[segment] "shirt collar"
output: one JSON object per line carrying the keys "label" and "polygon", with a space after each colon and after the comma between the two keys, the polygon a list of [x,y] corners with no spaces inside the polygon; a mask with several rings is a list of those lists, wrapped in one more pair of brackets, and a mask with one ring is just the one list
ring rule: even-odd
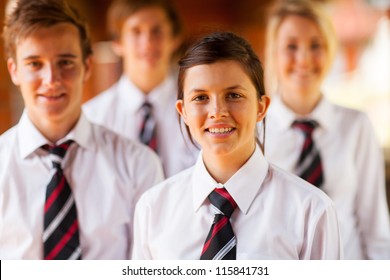
{"label": "shirt collar", "polygon": [[260,187],[261,187],[268,172],[268,163],[262,154],[259,147],[256,145],[255,151],[245,164],[223,185],[215,181],[208,172],[204,164],[201,152],[194,167],[194,171],[192,177],[192,186],[194,211],[197,211],[207,198],[208,196],[215,188],[224,186],[236,202],[239,209],[245,214],[249,211],[250,207],[259,191]]}
{"label": "shirt collar", "polygon": [[121,104],[124,104],[129,111],[134,112],[138,111],[146,100],[151,103],[153,107],[157,107],[166,108],[165,105],[169,103],[173,96],[175,98],[177,94],[177,90],[176,83],[177,75],[175,72],[171,72],[165,79],[162,83],[155,88],[147,95],[145,95],[126,75],[122,75],[117,85],[117,89],[121,100]]}
{"label": "shirt collar", "polygon": [[[271,105],[269,110],[268,115],[272,116],[272,122],[278,123],[272,128],[283,130],[288,130],[292,125],[295,120],[303,117],[299,116],[293,112],[290,108],[286,106],[282,100],[279,95],[274,95],[272,99]],[[312,112],[302,118],[312,119],[316,121],[322,129],[329,130],[334,122],[334,114],[331,103],[323,95],[321,99]],[[274,125],[271,123],[267,123],[267,125]]]}
{"label": "shirt collar", "polygon": [[[289,129],[296,118],[295,113],[289,108],[284,104],[280,97],[280,96],[276,94],[272,96],[271,104],[269,108],[269,110],[267,114],[270,118],[269,117],[270,122],[267,123],[267,126],[271,126],[274,129],[278,129],[282,131],[288,130]],[[277,123],[274,126],[273,122]]]}
{"label": "shirt collar", "polygon": [[336,122],[335,116],[335,112],[333,111],[333,107],[331,103],[327,100],[325,96],[322,96],[322,97],[319,103],[311,113],[311,118],[318,122],[319,123],[321,128],[326,130],[330,130],[332,126],[334,126],[335,120]]}
{"label": "shirt collar", "polygon": [[165,105],[172,99],[172,97],[176,99],[177,93],[176,80],[177,82],[177,74],[173,73],[170,73],[165,79],[162,83],[155,88],[148,94],[147,99],[155,108],[157,104],[165,109]]}
{"label": "shirt collar", "polygon": [[[42,146],[46,144],[51,144],[41,133],[30,120],[25,109],[24,111],[18,125],[17,130],[19,142],[18,144],[21,158],[25,158],[34,152]],[[72,140],[76,142],[81,148],[96,150],[96,142],[93,136],[91,122],[90,124],[82,112],[78,121],[73,129],[62,139],[57,142],[61,143],[67,140]]]}
{"label": "shirt collar", "polygon": [[135,112],[140,108],[143,103],[145,98],[143,92],[139,89],[124,75],[122,75],[117,85],[117,90],[119,95],[120,101],[120,106],[124,106],[129,111],[134,113]]}
{"label": "shirt collar", "polygon": [[75,126],[68,134],[64,139],[69,139],[73,140],[81,147],[89,150],[96,151],[97,149],[97,139],[95,139],[95,136],[93,132],[92,124],[87,120],[86,116],[82,113],[78,121]]}

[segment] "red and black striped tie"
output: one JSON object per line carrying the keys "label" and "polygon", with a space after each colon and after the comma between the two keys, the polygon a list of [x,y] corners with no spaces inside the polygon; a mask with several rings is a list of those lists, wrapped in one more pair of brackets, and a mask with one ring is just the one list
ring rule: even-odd
{"label": "red and black striped tie", "polygon": [[230,195],[225,188],[216,188],[208,197],[212,205],[216,208],[217,214],[215,214],[214,220],[204,245],[201,255],[201,260],[236,260],[236,238],[230,223],[230,218],[237,205],[233,198]]}
{"label": "red and black striped tie", "polygon": [[140,128],[140,133],[139,137],[141,142],[148,146],[156,152],[158,152],[157,138],[156,121],[154,117],[153,116],[152,110],[152,106],[149,102],[145,102],[142,106],[141,108],[142,116],[142,122]]}
{"label": "red and black striped tie", "polygon": [[44,259],[56,259],[60,260],[71,259],[81,259],[81,251],[79,239],[79,232],[76,205],[71,189],[63,173],[61,163],[69,147],[73,141],[69,140],[57,146],[44,145],[42,148],[49,152],[53,165],[53,175],[47,187],[46,194],[46,199],[44,209],[44,230],[43,234],[44,250]]}
{"label": "red and black striped tie", "polygon": [[296,121],[293,123],[293,127],[298,128],[304,135],[304,141],[301,153],[297,163],[295,172],[296,174],[310,183],[320,188],[322,187],[324,181],[322,164],[320,154],[318,150],[313,141],[312,134],[314,130],[318,125],[317,122],[310,120],[305,120],[301,121]]}

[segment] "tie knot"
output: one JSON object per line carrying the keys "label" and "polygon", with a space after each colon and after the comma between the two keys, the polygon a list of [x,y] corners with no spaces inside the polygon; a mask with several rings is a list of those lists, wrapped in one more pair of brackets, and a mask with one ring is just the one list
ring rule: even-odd
{"label": "tie knot", "polygon": [[47,151],[51,154],[55,155],[61,158],[61,159],[64,158],[65,155],[68,149],[73,142],[73,140],[68,140],[57,146],[49,145],[47,144],[42,146],[43,149]]}
{"label": "tie knot", "polygon": [[52,158],[53,166],[54,168],[59,169],[61,168],[61,162],[65,155],[68,149],[73,142],[73,140],[68,140],[57,146],[49,145],[47,144],[42,146],[43,149],[47,151],[48,151]]}
{"label": "tie knot", "polygon": [[209,199],[212,205],[213,204],[221,213],[230,218],[234,210],[237,206],[236,202],[234,200],[225,188],[217,188],[209,195]]}
{"label": "tie knot", "polygon": [[141,107],[141,109],[144,115],[150,115],[152,110],[152,105],[148,102],[146,100],[146,103],[145,101]]}
{"label": "tie knot", "polygon": [[312,120],[302,120],[300,121],[294,121],[293,126],[293,127],[297,128],[302,131],[305,135],[311,135],[313,131],[318,125],[318,124],[316,121]]}

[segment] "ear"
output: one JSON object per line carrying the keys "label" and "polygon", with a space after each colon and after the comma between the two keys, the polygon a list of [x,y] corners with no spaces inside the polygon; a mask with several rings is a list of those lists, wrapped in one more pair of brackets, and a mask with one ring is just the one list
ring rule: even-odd
{"label": "ear", "polygon": [[271,101],[270,97],[267,95],[263,95],[259,101],[258,99],[258,107],[257,118],[257,122],[258,122],[264,119],[265,116]]}
{"label": "ear", "polygon": [[85,71],[83,81],[85,82],[90,78],[92,70],[92,57],[90,54],[85,60],[84,64],[85,68]]}
{"label": "ear", "polygon": [[17,65],[14,59],[12,58],[8,58],[7,61],[7,66],[9,73],[11,77],[12,82],[17,86],[21,85],[20,84],[18,76],[17,67]]}
{"label": "ear", "polygon": [[123,53],[123,47],[120,41],[116,40],[115,40],[111,42],[111,47],[113,51],[117,56],[122,57]]}
{"label": "ear", "polygon": [[187,126],[188,126],[187,120],[187,116],[186,112],[184,108],[184,105],[183,100],[177,100],[176,103],[176,109],[177,111],[180,115],[184,121]]}

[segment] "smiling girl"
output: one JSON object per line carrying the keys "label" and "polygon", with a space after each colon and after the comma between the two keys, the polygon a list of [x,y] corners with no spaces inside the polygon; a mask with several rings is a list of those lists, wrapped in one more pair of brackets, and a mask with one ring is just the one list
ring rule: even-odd
{"label": "smiling girl", "polygon": [[264,89],[261,63],[249,44],[242,38],[232,33],[214,33],[200,40],[191,47],[180,61],[177,110],[185,124],[192,140],[201,147],[201,152],[195,165],[160,184],[144,195],[137,206],[135,214],[133,258],[138,259],[340,259],[341,253],[337,220],[331,201],[325,194],[299,178],[283,171],[267,162],[262,154],[263,145],[256,141],[256,123],[264,120],[270,100]]}
{"label": "smiling girl", "polygon": [[[335,35],[330,19],[322,8],[314,1],[290,0],[277,7],[272,15],[268,25],[266,65],[266,77],[270,91],[274,94],[267,120],[266,138],[268,146],[265,154],[268,159],[284,169],[295,173],[321,189],[334,201],[339,221],[344,250],[344,259],[390,259],[390,220],[387,206],[385,188],[384,162],[370,122],[364,113],[330,103],[323,94],[321,85],[330,67],[335,51]],[[305,139],[301,129],[306,124],[316,124],[311,137]],[[312,143],[312,149],[305,149],[305,143]]]}

